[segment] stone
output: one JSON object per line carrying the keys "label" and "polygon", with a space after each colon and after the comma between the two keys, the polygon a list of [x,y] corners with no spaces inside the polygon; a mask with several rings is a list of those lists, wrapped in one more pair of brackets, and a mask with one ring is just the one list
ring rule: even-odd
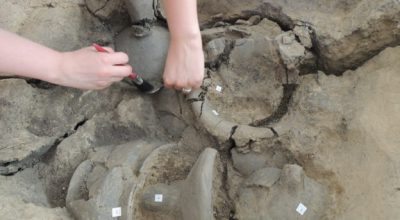
{"label": "stone", "polygon": [[153,9],[153,1],[145,0],[124,0],[125,3],[130,16],[133,23],[137,23],[141,21],[149,21],[154,20],[156,19],[154,10]]}
{"label": "stone", "polygon": [[277,37],[277,41],[279,45],[279,49],[280,55],[284,63],[287,67],[289,69],[295,69],[300,65],[304,58],[306,53],[306,51],[305,47],[295,40],[295,38],[294,34],[289,32],[290,33],[285,33]]}
{"label": "stone", "polygon": [[282,36],[282,38],[281,43],[285,45],[291,45],[295,40],[295,36],[291,34],[287,35]]}
{"label": "stone", "polygon": [[241,19],[239,19],[234,23],[237,25],[251,25],[251,23],[249,21]]}
{"label": "stone", "polygon": [[224,53],[226,46],[226,39],[224,38],[217,38],[207,43],[208,44],[205,47],[206,54],[205,52],[206,59],[206,62],[214,63],[218,61],[219,57]]}
{"label": "stone", "polygon": [[134,31],[132,28],[128,28],[121,32],[116,38],[116,50],[126,52],[130,58],[129,64],[132,65],[136,72],[143,78],[147,80],[161,84],[162,76],[166,59],[168,49],[169,45],[169,33],[167,29],[163,27],[157,26],[153,26],[150,31],[150,35],[143,37],[135,37]]}
{"label": "stone", "polygon": [[217,28],[213,28],[202,30],[201,33],[203,42],[207,43],[208,42],[216,38],[220,38],[224,36],[226,32],[226,29],[221,27],[215,27]]}
{"label": "stone", "polygon": [[257,25],[261,20],[261,16],[257,15],[253,15],[255,16],[251,16],[248,20],[249,23],[253,25]]}
{"label": "stone", "polygon": [[297,25],[293,30],[293,33],[299,38],[300,42],[305,48],[310,49],[313,47],[311,36],[312,30],[307,25],[303,25],[301,26]]}

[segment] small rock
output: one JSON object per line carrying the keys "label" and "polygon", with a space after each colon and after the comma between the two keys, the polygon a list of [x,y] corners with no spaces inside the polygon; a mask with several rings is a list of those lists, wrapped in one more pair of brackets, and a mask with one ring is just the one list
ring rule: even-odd
{"label": "small rock", "polygon": [[305,47],[299,43],[295,40],[295,36],[290,32],[286,32],[286,33],[279,35],[276,39],[279,45],[279,50],[281,57],[288,69],[294,69],[300,65],[305,56],[306,52]]}
{"label": "small rock", "polygon": [[294,40],[295,40],[294,35],[284,35],[282,38],[282,42],[284,45],[288,45],[292,44]]}
{"label": "small rock", "polygon": [[243,38],[250,37],[252,35],[251,32],[245,29],[238,27],[234,26],[230,26],[226,29],[228,29],[228,31],[234,34],[238,34],[239,36]]}
{"label": "small rock", "polygon": [[213,26],[214,28],[219,27],[224,27],[229,26],[229,23],[224,22],[222,21],[218,21],[220,22],[216,22]]}
{"label": "small rock", "polygon": [[257,15],[253,15],[255,16],[251,16],[248,21],[249,23],[253,25],[257,25],[261,20],[261,16]]}
{"label": "small rock", "polygon": [[222,55],[225,49],[226,45],[226,39],[224,38],[218,38],[213,40],[208,43],[207,44],[205,48],[206,52],[206,61],[209,62],[216,62],[218,59],[220,55]]}
{"label": "small rock", "polygon": [[249,22],[249,21],[241,19],[239,19],[234,23],[237,25],[250,25],[253,24]]}
{"label": "small rock", "polygon": [[301,43],[305,48],[309,49],[313,47],[311,36],[310,37],[311,30],[309,27],[305,26],[296,26],[293,30],[294,34],[299,38]]}

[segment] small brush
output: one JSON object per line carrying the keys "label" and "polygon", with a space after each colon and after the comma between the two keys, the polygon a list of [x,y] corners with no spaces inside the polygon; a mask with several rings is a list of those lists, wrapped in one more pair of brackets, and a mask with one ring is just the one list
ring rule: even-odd
{"label": "small brush", "polygon": [[[133,72],[127,77],[130,78],[136,87],[142,92],[149,94],[153,94],[159,91],[162,87],[158,88],[156,88],[148,82],[143,79],[133,70]],[[99,45],[94,43],[93,46],[99,52],[104,52],[108,53],[109,52]]]}

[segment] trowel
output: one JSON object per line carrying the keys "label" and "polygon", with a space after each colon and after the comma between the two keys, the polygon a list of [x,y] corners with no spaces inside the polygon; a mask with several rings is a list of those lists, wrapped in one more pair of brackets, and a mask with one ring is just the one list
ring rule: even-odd
{"label": "trowel", "polygon": [[[154,94],[161,90],[164,87],[162,86],[158,87],[154,87],[153,85],[146,81],[142,78],[133,70],[133,71],[128,77],[138,89],[142,92],[149,94]],[[104,52],[108,53],[108,51],[104,49],[104,48],[97,44],[93,44],[93,47],[99,52]]]}

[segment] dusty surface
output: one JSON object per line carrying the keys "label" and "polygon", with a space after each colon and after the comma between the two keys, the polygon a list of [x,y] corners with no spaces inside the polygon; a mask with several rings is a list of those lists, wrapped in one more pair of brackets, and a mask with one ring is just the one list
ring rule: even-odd
{"label": "dusty surface", "polygon": [[[199,15],[202,32],[207,72],[202,88],[187,96],[167,89],[153,96],[143,95],[124,81],[102,91],[81,91],[55,86],[35,80],[15,78],[0,78],[0,157],[0,213],[3,219],[114,219],[111,214],[112,208],[121,207],[121,219],[225,219],[229,220],[366,219],[398,219],[400,207],[399,181],[400,157],[399,143],[400,79],[400,1],[390,0],[260,1],[221,1],[199,0]],[[25,1],[3,1],[0,10],[0,27],[14,32],[59,50],[72,50],[95,42],[113,45],[119,50],[129,52],[132,63],[145,79],[160,83],[168,41],[168,33],[161,1],[45,0]],[[297,210],[301,204],[307,208],[302,216]]]}

